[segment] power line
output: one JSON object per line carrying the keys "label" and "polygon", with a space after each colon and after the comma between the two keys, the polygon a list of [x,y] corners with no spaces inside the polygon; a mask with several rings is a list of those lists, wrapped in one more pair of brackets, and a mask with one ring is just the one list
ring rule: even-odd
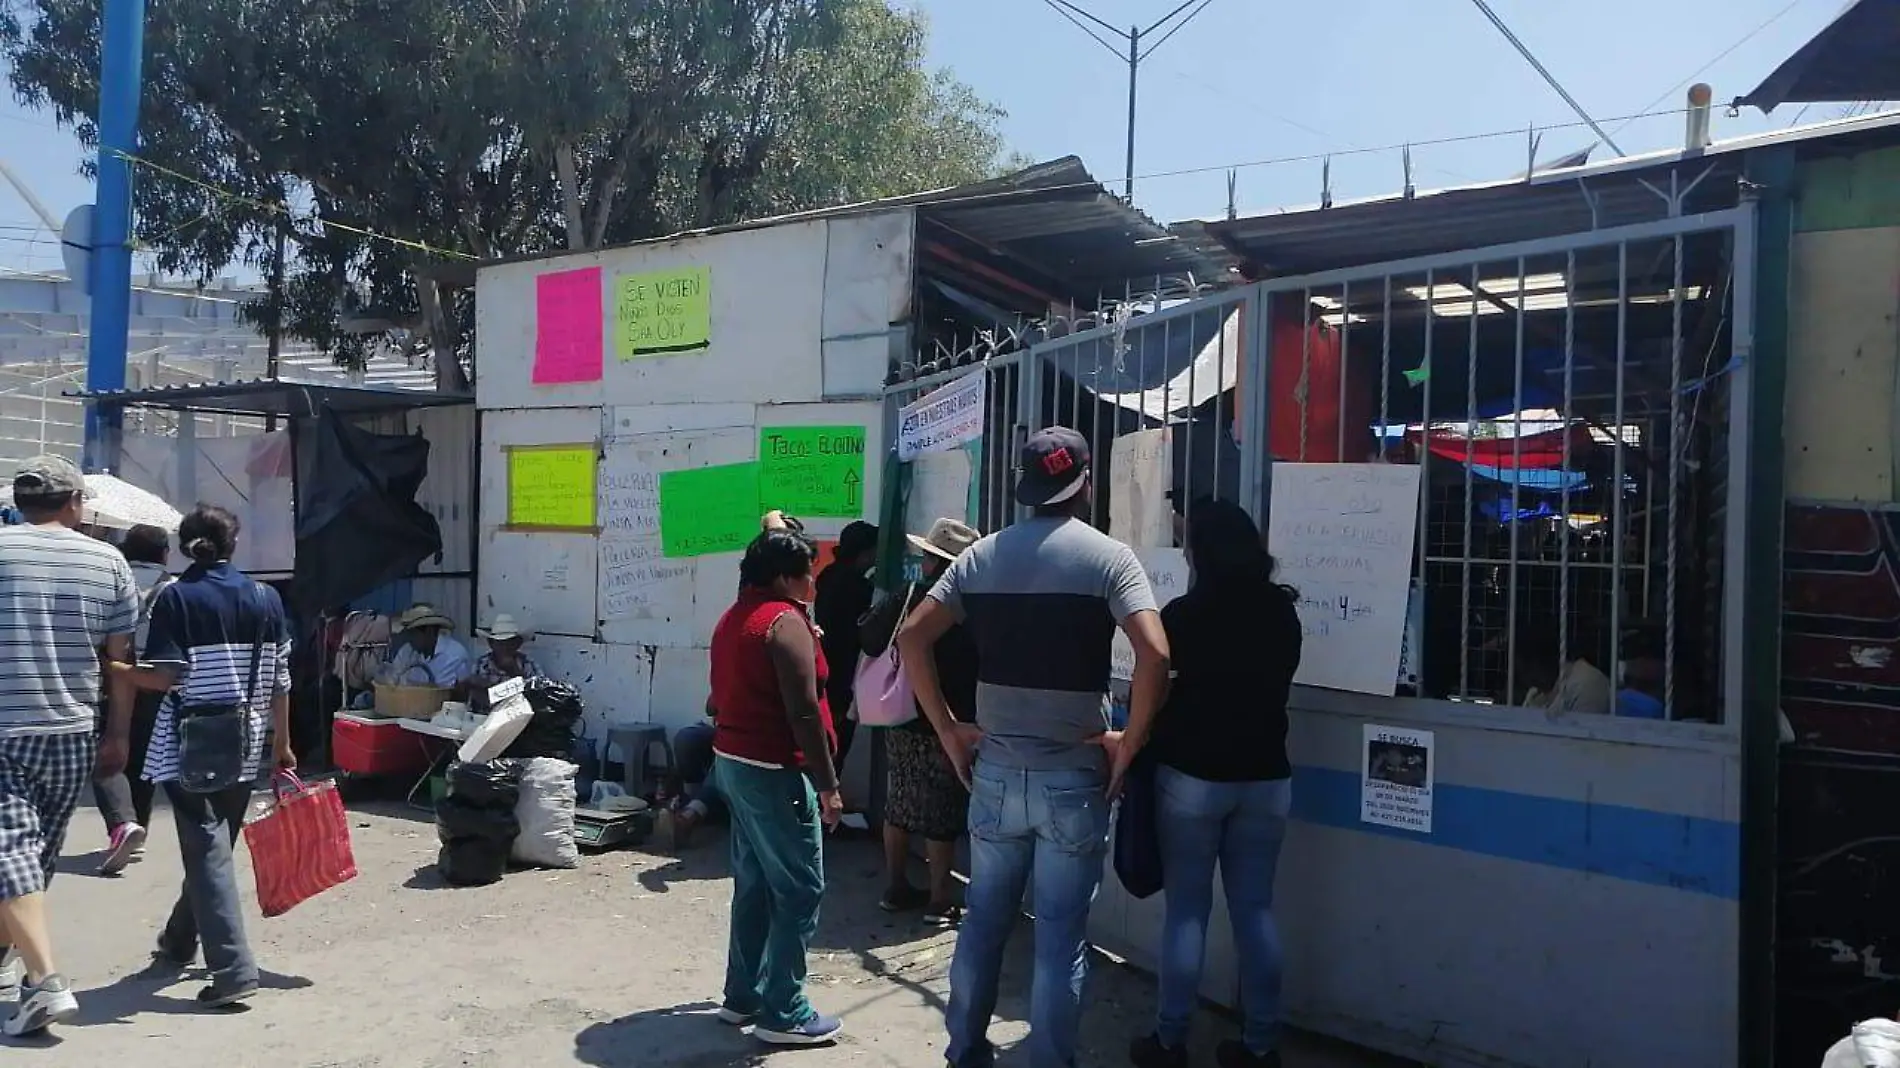
{"label": "power line", "polygon": [[[1394,143],[1157,171],[1134,176],[1144,180],[1183,177],[1280,165],[1316,162],[1338,157],[1366,155],[1487,140],[1503,137],[1523,137],[1524,128],[1515,128]],[[215,195],[260,211],[286,213],[282,205],[270,204],[219,187],[207,181],[125,154],[127,161],[170,179],[185,182]],[[317,218],[306,220],[320,227],[327,227],[437,255],[474,261],[477,257]],[[975,193],[933,201],[933,205],[946,207],[968,203],[986,203],[1004,200],[1021,193]],[[1687,108],[1673,108],[1605,118],[1613,122],[1684,114]],[[1061,190],[1101,189],[1098,182],[1080,182],[1036,188],[1027,192],[1042,195]],[[1582,122],[1544,124],[1537,129],[1556,130],[1579,128],[1589,124]],[[0,265],[0,273],[8,273],[8,269]]]}
{"label": "power line", "polygon": [[[1121,50],[1108,43],[1108,39],[1083,21],[1075,16],[1075,12],[1094,20],[1094,15],[1089,15],[1089,11],[1084,11],[1070,4],[1065,4],[1059,0],[1043,0],[1043,4],[1049,4],[1049,8],[1075,25],[1075,29],[1080,30],[1098,42],[1102,48],[1106,48],[1115,59],[1121,59]],[[1122,31],[1110,27],[1110,32],[1117,34]],[[1074,13],[1070,13],[1073,7]],[[1106,27],[1107,23],[1101,23]]]}
{"label": "power line", "polygon": [[[1139,65],[1210,6],[1213,0],[1186,0],[1146,27],[1135,25],[1124,32],[1071,0],[1044,0],[1045,4],[1126,63],[1128,71],[1128,98],[1124,187],[1124,197],[1132,204],[1135,177],[1134,170]],[[1162,35],[1143,48],[1144,40],[1157,33]],[[1126,44],[1125,56],[1119,45]]]}
{"label": "power line", "polygon": [[[1200,0],[1199,6],[1167,30],[1159,40],[1150,45],[1139,55],[1138,59],[1145,59],[1207,8],[1213,0]],[[1187,8],[1194,0],[1187,0],[1180,7],[1146,30],[1141,31],[1144,36]]]}
{"label": "power line", "polygon": [[[263,214],[293,219],[290,209],[282,202],[265,201],[227,190],[208,182],[123,151],[106,150],[112,155],[128,163],[191,185],[233,202],[243,204]],[[450,249],[438,248],[421,241],[390,235],[316,216],[312,216],[308,221],[317,226],[387,243],[436,256],[473,262],[479,261],[480,257]],[[195,225],[206,217],[201,214],[200,218],[189,221],[185,226]]]}
{"label": "power line", "polygon": [[[1143,180],[1192,176],[1241,169],[1322,161],[1330,158],[1365,155],[1473,142],[1506,137],[1523,137],[1524,128],[1516,128],[1278,157],[1239,161],[1143,173],[1135,177]],[[187,183],[215,195],[263,212],[285,213],[283,206],[260,201],[125,153],[125,159],[160,176]],[[452,250],[439,249],[397,237],[372,232],[319,218],[305,220],[311,223],[447,257],[476,260],[474,256]],[[935,206],[993,202],[1020,194],[979,193],[933,200]],[[1609,122],[1685,114],[1686,108],[1673,108],[1605,118]],[[1039,186],[1029,191],[1039,195],[1062,190],[1100,189],[1098,182],[1078,182],[1052,186]],[[1584,127],[1584,122],[1540,124],[1539,130],[1561,130]]]}
{"label": "power line", "polygon": [[1485,0],[1473,0],[1474,4],[1548,84],[1596,134],[1599,138],[1620,156],[1625,154],[1612,138],[1585,110],[1582,106],[1558,81],[1555,77],[1492,9]]}
{"label": "power line", "polygon": [[[1216,95],[1231,103],[1236,103],[1262,116],[1327,142],[1345,145],[1348,150],[1358,150],[1359,146],[1353,142],[1263,106],[1250,94],[1238,93],[1231,88],[1199,76],[1171,69],[1168,74],[1180,81]],[[1462,182],[1473,182],[1478,180],[1469,175],[1437,166],[1425,168]]]}
{"label": "power line", "polygon": [[[1701,75],[1715,66],[1805,2],[1805,0],[1792,0],[1728,47],[1646,105],[1641,109],[1646,111],[1662,103],[1689,85]],[[1629,125],[1629,121],[1625,121],[1612,132],[1620,132]]]}

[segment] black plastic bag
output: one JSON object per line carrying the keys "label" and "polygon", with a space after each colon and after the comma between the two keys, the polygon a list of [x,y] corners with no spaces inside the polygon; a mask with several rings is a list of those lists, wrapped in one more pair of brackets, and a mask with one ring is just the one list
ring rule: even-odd
{"label": "black plastic bag", "polygon": [[506,750],[505,758],[522,760],[541,758],[569,759],[574,747],[575,735],[570,725],[541,722],[537,719],[531,722]]}
{"label": "black plastic bag", "polygon": [[436,806],[436,823],[439,840],[444,844],[473,839],[496,842],[504,846],[510,846],[521,830],[514,809],[497,809],[470,805],[453,798],[446,798]]}
{"label": "black plastic bag", "polygon": [[525,681],[524,697],[532,710],[535,721],[556,724],[569,729],[581,719],[584,713],[584,707],[577,689],[571,685],[548,678],[539,676]]}
{"label": "black plastic bag", "polygon": [[[440,847],[437,869],[446,881],[456,885],[484,885],[498,881],[505,872],[514,841],[519,835],[520,825],[513,807],[500,808],[474,803],[463,797],[449,796],[436,805],[436,823]],[[509,765],[496,766],[500,761],[484,764],[459,766],[496,771],[512,770],[512,780],[507,789],[511,795],[518,791],[519,770]],[[477,782],[492,782],[492,778],[476,778]]]}
{"label": "black plastic bag", "polygon": [[534,677],[524,683],[524,697],[531,709],[531,717],[527,725],[505,751],[505,758],[521,760],[539,758],[569,759],[573,749],[576,730],[584,714],[584,707],[577,689],[565,683],[545,677]]}
{"label": "black plastic bag", "polygon": [[464,802],[471,807],[500,809],[512,812],[518,799],[520,772],[519,764],[503,759],[471,764],[458,761],[450,765],[447,774],[448,798]]}
{"label": "black plastic bag", "polygon": [[449,883],[460,886],[476,886],[492,884],[500,880],[506,872],[512,843],[498,843],[488,839],[470,837],[444,843],[439,851],[437,868],[442,877]]}

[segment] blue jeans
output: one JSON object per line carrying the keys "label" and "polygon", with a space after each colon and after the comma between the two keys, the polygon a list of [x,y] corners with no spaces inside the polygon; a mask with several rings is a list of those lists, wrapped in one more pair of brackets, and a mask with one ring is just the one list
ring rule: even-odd
{"label": "blue jeans", "polygon": [[700,723],[681,728],[674,736],[673,745],[676,770],[680,774],[684,800],[701,802],[708,810],[708,816],[718,816],[723,810],[724,804],[713,774],[714,758],[713,742],[716,728],[710,723]]}
{"label": "blue jeans", "polygon": [[177,827],[184,878],[183,890],[159,939],[163,952],[176,961],[191,961],[200,946],[214,984],[224,989],[258,982],[258,968],[246,938],[234,856],[254,788],[249,782],[212,794],[190,793],[173,781],[163,784]]}
{"label": "blue jeans", "polygon": [[1163,765],[1158,774],[1159,832],[1165,886],[1165,916],[1160,950],[1157,1036],[1163,1044],[1177,1048],[1186,1042],[1190,1019],[1198,1002],[1216,862],[1220,867],[1239,968],[1244,1043],[1255,1053],[1265,1054],[1277,1044],[1281,1013],[1282,949],[1271,908],[1278,857],[1286,834],[1291,798],[1291,779],[1221,783],[1202,780]]}
{"label": "blue jeans", "polygon": [[986,1033],[995,1008],[1006,941],[1021,912],[1025,888],[1033,871],[1034,957],[1028,1048],[1032,1068],[1068,1068],[1073,1065],[1088,958],[1085,937],[1090,908],[1102,877],[1109,822],[1105,772],[1090,770],[1030,771],[999,766],[979,759],[974,770],[968,820],[971,866],[966,915],[961,928],[950,973],[951,993],[947,1013],[948,1059],[955,1068],[988,1068],[995,1054]]}
{"label": "blue jeans", "polygon": [[807,949],[816,929],[824,887],[823,844],[816,794],[803,772],[795,768],[768,770],[718,755],[712,771],[731,814],[731,861],[734,883],[723,1007],[755,1017],[757,1025],[768,1030],[795,1030],[815,1014],[804,994]]}

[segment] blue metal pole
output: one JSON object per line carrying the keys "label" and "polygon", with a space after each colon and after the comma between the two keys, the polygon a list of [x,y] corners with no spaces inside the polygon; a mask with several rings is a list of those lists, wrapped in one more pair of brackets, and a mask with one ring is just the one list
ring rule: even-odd
{"label": "blue metal pole", "polygon": [[[144,0],[105,0],[103,19],[96,202],[93,249],[89,258],[91,317],[86,384],[88,392],[125,388],[131,289],[132,215],[132,166],[126,156],[136,152],[142,66]],[[116,468],[121,440],[121,406],[89,402],[86,415],[84,465],[89,472]]]}

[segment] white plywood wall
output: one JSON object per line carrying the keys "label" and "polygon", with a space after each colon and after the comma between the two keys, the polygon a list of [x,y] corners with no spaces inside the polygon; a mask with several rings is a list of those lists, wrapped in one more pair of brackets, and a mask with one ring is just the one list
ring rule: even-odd
{"label": "white plywood wall", "polygon": [[[532,650],[544,668],[580,686],[594,727],[649,721],[678,726],[698,720],[706,701],[709,634],[736,591],[738,553],[669,560],[659,552],[656,479],[664,471],[755,460],[761,426],[864,426],[867,440],[861,518],[876,521],[885,437],[881,389],[895,338],[902,338],[912,282],[912,216],[898,211],[847,219],[802,222],[481,269],[477,284],[476,400],[481,410],[479,614],[513,613],[536,633]],[[612,353],[612,278],[680,267],[706,267],[711,275],[711,340],[700,350],[620,361]],[[604,526],[594,534],[506,530],[508,447],[585,443],[598,447],[598,507]],[[537,277],[589,266],[601,269],[605,352],[600,382],[533,385]],[[807,518],[809,528],[820,538],[834,538],[850,518]]]}

